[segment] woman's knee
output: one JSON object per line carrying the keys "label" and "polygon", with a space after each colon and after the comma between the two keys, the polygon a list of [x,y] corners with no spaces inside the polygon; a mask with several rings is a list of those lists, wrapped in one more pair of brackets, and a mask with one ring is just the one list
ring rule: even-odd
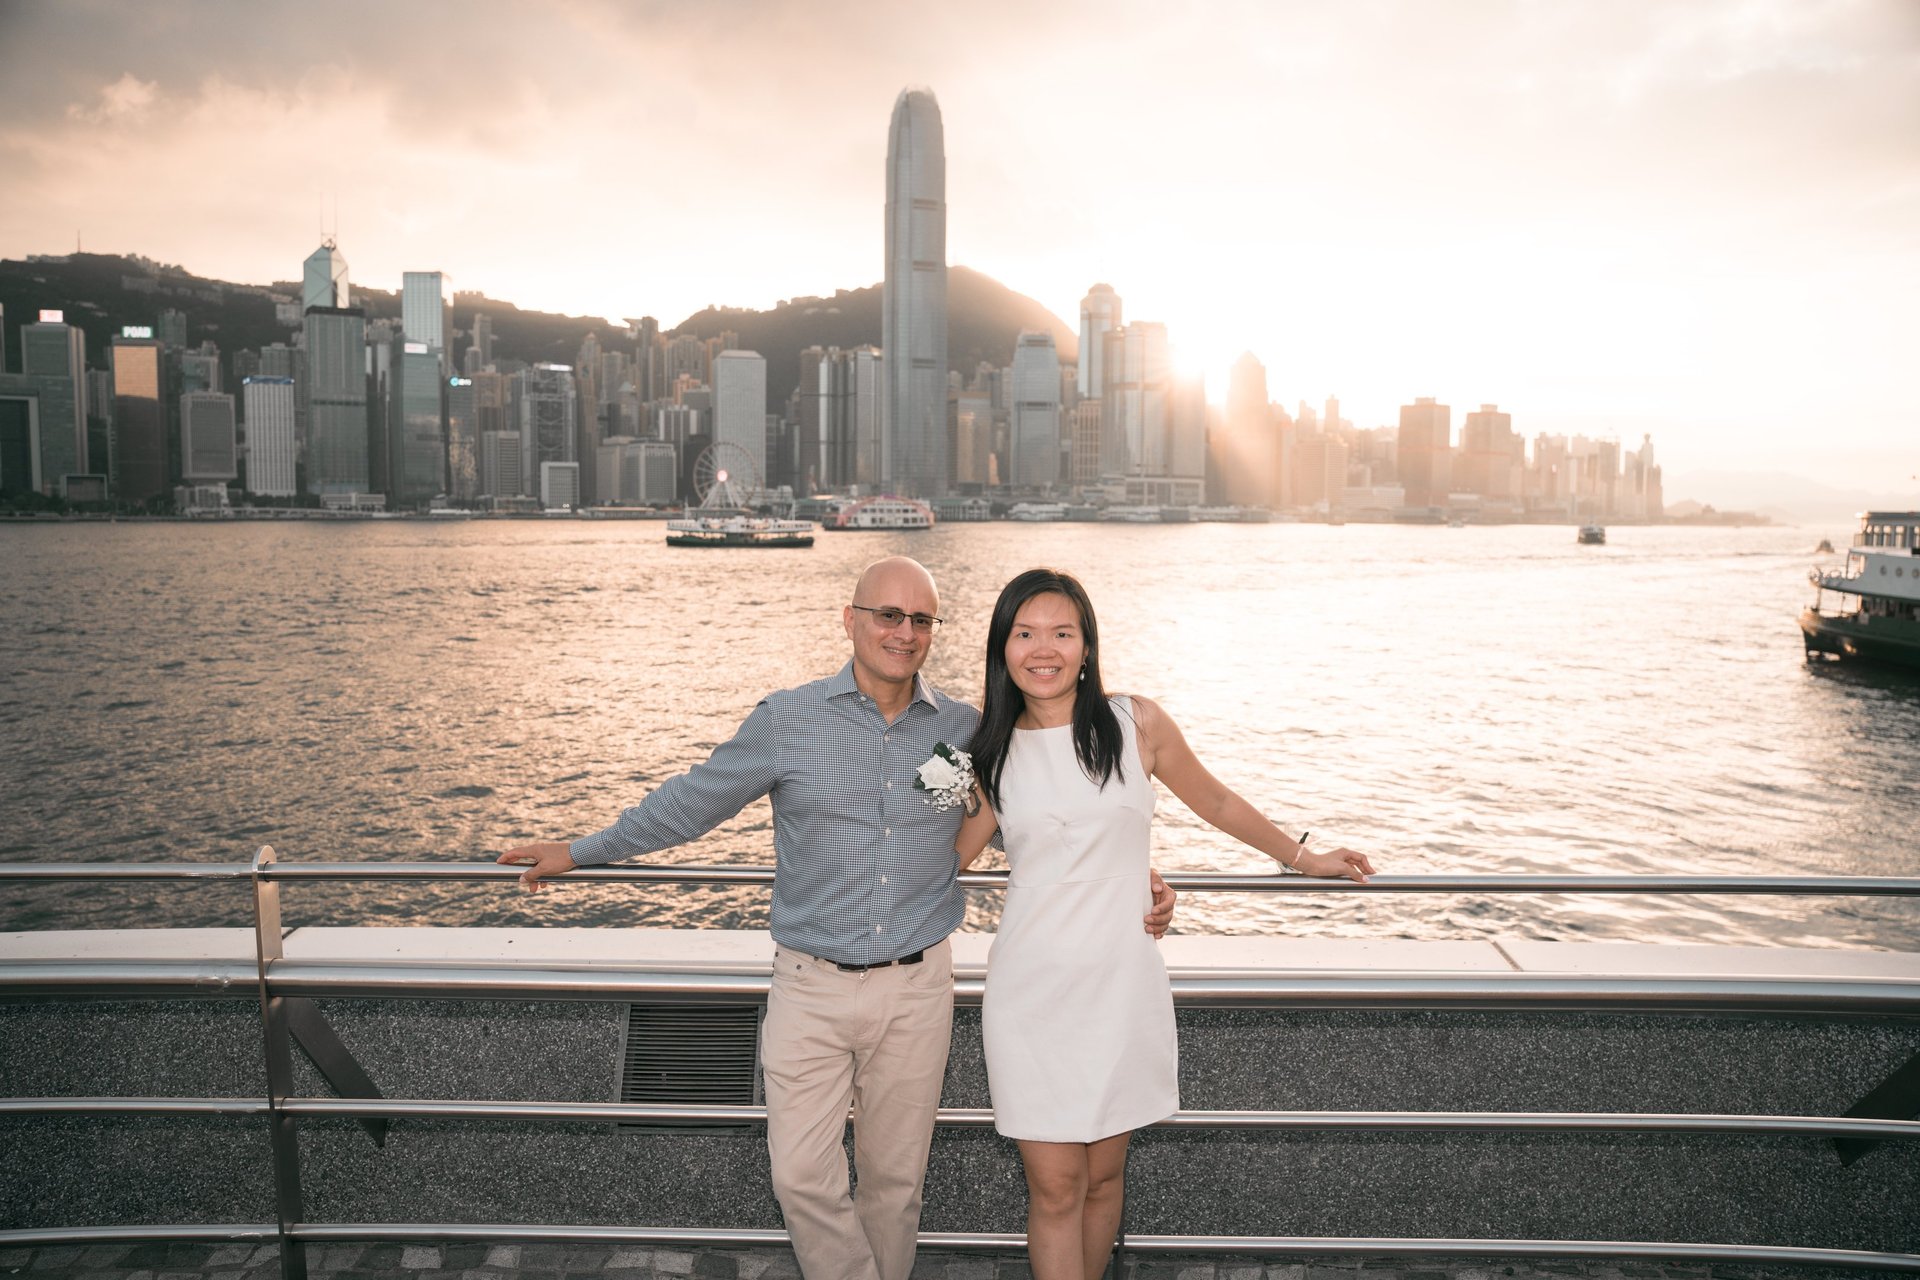
{"label": "woman's knee", "polygon": [[1078,1212],[1087,1199],[1088,1181],[1084,1164],[1077,1167],[1067,1162],[1047,1162],[1040,1165],[1030,1161],[1025,1169],[1031,1205],[1034,1211],[1049,1215],[1061,1215]]}

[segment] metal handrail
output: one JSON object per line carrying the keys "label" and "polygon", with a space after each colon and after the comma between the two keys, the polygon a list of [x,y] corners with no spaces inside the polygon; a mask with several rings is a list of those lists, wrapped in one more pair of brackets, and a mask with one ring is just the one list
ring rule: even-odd
{"label": "metal handrail", "polygon": [[[1651,1112],[1297,1111],[1183,1110],[1146,1127],[1184,1130],[1285,1131],[1730,1133],[1871,1140],[1920,1140],[1920,1121],[1823,1116]],[[298,1116],[359,1119],[512,1120],[669,1125],[764,1125],[768,1119],[766,1106],[501,1101],[497,1100],[287,1097],[272,1108],[266,1098],[44,1097],[0,1099],[0,1115],[126,1114],[131,1115],[211,1114],[254,1117],[275,1110]],[[986,1129],[994,1124],[991,1108],[940,1108],[935,1123],[945,1128]]]}
{"label": "metal handrail", "polygon": [[[1531,894],[1538,893],[1782,895],[1791,896],[1920,896],[1920,877],[1558,874],[1510,873],[1374,876],[1365,885],[1348,880],[1279,873],[1162,872],[1162,879],[1179,891],[1315,893],[1342,892]],[[271,882],[502,881],[518,879],[523,869],[491,863],[413,862],[278,862],[260,868],[236,863],[190,864],[0,863],[0,881],[249,881],[255,878]],[[564,874],[568,883],[773,884],[776,869],[762,865],[620,865],[581,867]],[[966,872],[957,878],[964,888],[1003,889],[1010,883],[1005,872]]]}
{"label": "metal handrail", "polygon": [[[1148,1255],[1349,1256],[1416,1258],[1467,1257],[1648,1260],[1653,1261],[1837,1268],[1920,1274],[1920,1256],[1867,1250],[1682,1242],[1436,1237],[1238,1237],[1166,1235],[1126,1235],[1125,1249]],[[297,1244],[345,1242],[422,1243],[463,1242],[614,1244],[700,1248],[770,1248],[790,1245],[788,1233],[777,1229],[584,1226],[534,1224],[409,1223],[299,1223],[281,1236]],[[16,1247],[87,1244],[135,1240],[271,1242],[278,1234],[273,1224],[210,1224],[127,1227],[59,1227],[0,1231],[0,1245]],[[1025,1248],[1025,1237],[1017,1233],[921,1232],[919,1247],[960,1252],[1014,1252]]]}

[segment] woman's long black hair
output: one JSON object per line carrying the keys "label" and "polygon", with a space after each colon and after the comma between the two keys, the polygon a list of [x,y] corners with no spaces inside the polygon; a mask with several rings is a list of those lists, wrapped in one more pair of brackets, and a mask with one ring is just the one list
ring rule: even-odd
{"label": "woman's long black hair", "polygon": [[1073,709],[1072,732],[1075,753],[1087,776],[1103,787],[1110,778],[1124,778],[1122,763],[1124,740],[1121,727],[1104,689],[1100,673],[1097,623],[1091,602],[1082,584],[1069,573],[1040,567],[1019,574],[1006,585],[994,606],[986,645],[985,688],[981,720],[969,746],[976,775],[991,805],[1000,806],[1000,782],[1016,722],[1025,709],[1025,697],[1013,680],[1006,662],[1006,649],[1018,610],[1037,595],[1060,594],[1069,599],[1078,611],[1085,648],[1085,660]]}

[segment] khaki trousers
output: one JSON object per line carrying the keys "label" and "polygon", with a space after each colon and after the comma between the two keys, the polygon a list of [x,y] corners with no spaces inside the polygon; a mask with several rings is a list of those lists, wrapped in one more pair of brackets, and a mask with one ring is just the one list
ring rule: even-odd
{"label": "khaki trousers", "polygon": [[[805,1280],[907,1280],[913,1264],[926,1168],[950,1043],[953,1000],[950,942],[942,941],[918,964],[851,973],[802,953],[778,946],[761,1046],[773,1184]],[[851,1194],[843,1143],[849,1107],[853,1114],[857,1195]]]}

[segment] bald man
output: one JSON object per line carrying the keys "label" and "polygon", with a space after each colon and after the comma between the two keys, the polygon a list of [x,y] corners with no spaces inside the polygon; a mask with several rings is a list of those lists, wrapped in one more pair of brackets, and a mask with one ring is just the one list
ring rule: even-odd
{"label": "bald man", "polygon": [[[777,948],[761,1048],[773,1185],[806,1280],[907,1280],[914,1258],[925,1172],[950,1042],[952,1006],[950,935],[964,918],[954,845],[962,808],[937,808],[913,785],[919,769],[942,743],[964,749],[979,719],[974,708],[938,692],[919,676],[942,620],[933,577],[915,560],[893,556],[866,568],[841,614],[853,654],[837,675],[766,696],[707,761],[661,785],[608,829],[572,842],[531,844],[502,854],[499,862],[529,866],[520,879],[529,888],[574,868],[642,856],[697,839],[763,795],[771,799],[777,865],[769,925]],[[1155,906],[1144,925],[1158,937],[1171,919],[1174,894],[1155,878]],[[849,1106],[853,1110],[858,1196],[851,1195],[842,1139]]]}

